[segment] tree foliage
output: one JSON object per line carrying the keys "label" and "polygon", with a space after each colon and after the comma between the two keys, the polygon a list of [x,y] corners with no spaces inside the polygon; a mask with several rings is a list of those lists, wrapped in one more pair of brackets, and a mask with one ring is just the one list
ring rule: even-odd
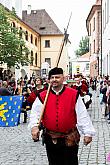
{"label": "tree foliage", "polygon": [[76,50],[75,53],[77,57],[79,57],[88,52],[89,52],[89,40],[88,36],[84,37],[83,39],[83,36],[79,43],[79,49]]}
{"label": "tree foliage", "polygon": [[10,12],[6,11],[4,7],[2,6],[0,6],[0,62],[1,64],[6,63],[9,68],[12,66],[20,67],[18,66],[23,65],[28,65],[30,62],[27,56],[29,54],[29,50],[28,49],[25,45],[25,43],[20,34],[24,32],[13,26],[12,25],[12,20],[16,18],[14,14],[14,12]]}

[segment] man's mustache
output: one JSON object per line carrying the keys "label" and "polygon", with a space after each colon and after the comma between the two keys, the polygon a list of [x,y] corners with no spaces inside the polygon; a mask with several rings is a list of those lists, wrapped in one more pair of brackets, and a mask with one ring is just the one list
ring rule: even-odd
{"label": "man's mustache", "polygon": [[57,83],[59,81],[54,81],[51,83]]}

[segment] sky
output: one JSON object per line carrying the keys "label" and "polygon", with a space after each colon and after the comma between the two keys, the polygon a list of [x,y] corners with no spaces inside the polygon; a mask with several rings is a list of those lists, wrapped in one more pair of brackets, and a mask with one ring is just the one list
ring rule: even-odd
{"label": "sky", "polygon": [[87,35],[86,22],[87,17],[93,5],[95,4],[96,0],[23,0],[23,2],[22,6],[23,10],[27,10],[27,6],[30,5],[32,10],[43,9],[45,9],[50,16],[61,31],[64,32],[64,28],[66,28],[71,14],[72,13],[68,29],[69,39],[71,41],[71,45],[69,47],[69,55],[70,57],[74,57],[74,51],[78,49],[80,40]]}

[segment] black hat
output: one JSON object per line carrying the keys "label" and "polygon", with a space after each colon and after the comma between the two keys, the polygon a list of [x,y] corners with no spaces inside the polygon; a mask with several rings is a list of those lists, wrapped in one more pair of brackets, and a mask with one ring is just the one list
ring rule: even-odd
{"label": "black hat", "polygon": [[49,72],[48,78],[49,80],[52,75],[63,74],[63,69],[61,68],[56,67],[52,69],[49,71]]}

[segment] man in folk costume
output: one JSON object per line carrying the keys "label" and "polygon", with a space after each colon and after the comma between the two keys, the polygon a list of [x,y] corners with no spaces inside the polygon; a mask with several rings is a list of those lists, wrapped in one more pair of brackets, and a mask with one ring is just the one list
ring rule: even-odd
{"label": "man in folk costume", "polygon": [[[83,134],[84,136],[84,143],[85,145],[89,144],[92,140],[92,136],[96,135],[95,134],[95,131],[91,121],[81,97],[78,94],[77,90],[67,87],[66,88],[63,84],[64,79],[63,72],[62,68],[59,68],[55,67],[49,71],[49,78],[51,86],[51,87],[46,105],[44,113],[42,120],[42,123],[45,129],[44,136],[44,142],[46,146],[47,155],[49,163],[49,165],[78,165],[78,148],[80,137],[80,136],[79,132]],[[48,91],[43,91],[38,96],[33,104],[30,116],[30,121],[29,126],[31,129],[32,138],[33,140],[38,139],[39,135],[39,129],[38,124],[41,108],[42,105],[45,99],[46,93]]]}
{"label": "man in folk costume", "polygon": [[86,84],[81,82],[80,78],[75,78],[76,83],[73,88],[74,89],[78,90],[79,92],[82,97],[88,93],[88,88]]}

